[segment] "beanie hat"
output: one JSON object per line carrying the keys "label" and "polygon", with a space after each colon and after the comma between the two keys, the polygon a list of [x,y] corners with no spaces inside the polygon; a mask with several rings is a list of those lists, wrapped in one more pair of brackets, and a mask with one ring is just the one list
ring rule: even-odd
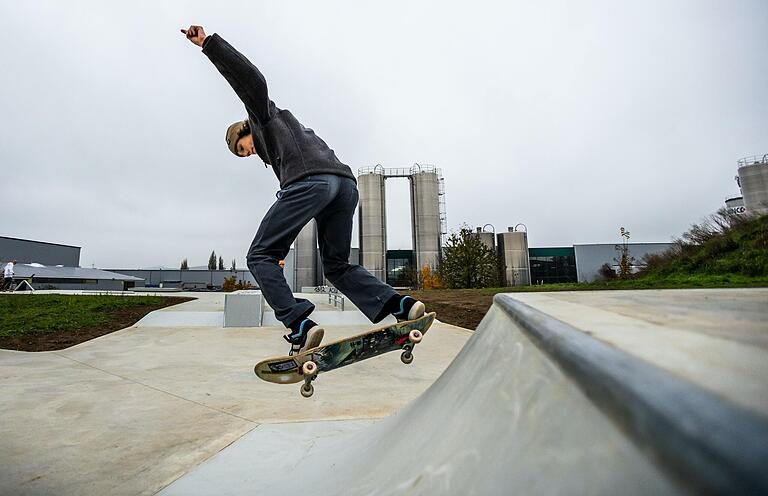
{"label": "beanie hat", "polygon": [[250,128],[248,120],[242,120],[244,121],[239,121],[232,124],[227,128],[226,135],[226,140],[228,147],[232,153],[238,156],[236,146],[239,139],[243,136],[250,133]]}

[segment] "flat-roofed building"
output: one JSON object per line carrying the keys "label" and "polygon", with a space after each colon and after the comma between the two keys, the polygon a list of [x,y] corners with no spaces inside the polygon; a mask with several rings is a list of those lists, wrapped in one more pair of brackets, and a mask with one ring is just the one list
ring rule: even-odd
{"label": "flat-roofed building", "polygon": [[37,263],[49,266],[53,266],[60,265],[68,267],[79,267],[80,263],[80,247],[76,246],[17,238],[0,236],[0,261],[7,262],[14,259],[19,263]]}
{"label": "flat-roofed building", "polygon": [[17,263],[14,268],[14,286],[18,285],[22,280],[27,280],[34,289],[81,290],[112,291],[123,291],[134,287],[139,283],[143,283],[143,279],[136,277],[93,268],[47,266],[37,263],[27,264]]}

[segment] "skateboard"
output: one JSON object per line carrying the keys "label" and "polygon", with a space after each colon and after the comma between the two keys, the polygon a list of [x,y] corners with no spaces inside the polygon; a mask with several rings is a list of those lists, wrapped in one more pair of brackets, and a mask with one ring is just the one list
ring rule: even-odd
{"label": "skateboard", "polygon": [[360,334],[328,343],[303,351],[296,355],[274,357],[263,360],[254,367],[255,374],[264,381],[280,384],[288,384],[304,382],[300,389],[301,395],[308,399],[314,392],[313,382],[319,374],[326,372],[392,351],[402,350],[401,361],[409,365],[413,360],[413,349],[421,340],[434,321],[436,313],[432,312],[414,320],[404,321],[370,330]]}

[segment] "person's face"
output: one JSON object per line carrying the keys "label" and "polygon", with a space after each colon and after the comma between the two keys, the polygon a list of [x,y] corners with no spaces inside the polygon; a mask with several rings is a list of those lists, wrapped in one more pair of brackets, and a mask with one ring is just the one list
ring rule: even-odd
{"label": "person's face", "polygon": [[237,155],[241,157],[247,157],[256,153],[252,135],[249,133],[238,140],[236,147]]}

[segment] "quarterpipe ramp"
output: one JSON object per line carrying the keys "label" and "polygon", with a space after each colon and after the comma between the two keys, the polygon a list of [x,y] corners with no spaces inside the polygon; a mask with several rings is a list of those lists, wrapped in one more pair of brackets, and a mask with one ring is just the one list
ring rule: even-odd
{"label": "quarterpipe ramp", "polygon": [[605,344],[506,295],[497,295],[493,306],[455,360],[429,389],[397,414],[376,422],[321,422],[265,429],[247,450],[240,441],[167,488],[161,494],[319,494],[328,495],[617,494],[768,493],[768,477],[761,466],[768,457],[768,425],[764,419]]}

